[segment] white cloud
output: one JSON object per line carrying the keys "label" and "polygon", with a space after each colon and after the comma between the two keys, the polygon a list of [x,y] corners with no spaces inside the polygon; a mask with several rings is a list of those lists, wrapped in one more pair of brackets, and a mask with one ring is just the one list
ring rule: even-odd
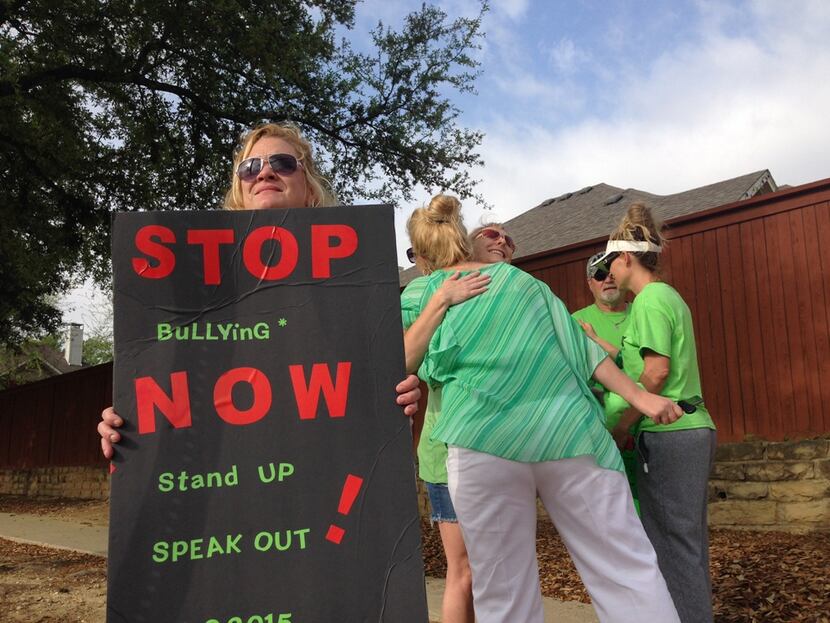
{"label": "white cloud", "polygon": [[84,326],[84,335],[86,339],[93,334],[105,334],[112,331],[112,307],[110,294],[102,289],[91,279],[86,279],[83,283],[77,285],[62,295],[58,303],[58,307],[62,313],[64,323],[76,323]]}
{"label": "white cloud", "polygon": [[529,0],[499,0],[492,4],[492,10],[497,14],[502,13],[511,19],[516,20],[520,19],[526,14],[529,4]]}
{"label": "white cloud", "polygon": [[[485,74],[479,85],[480,91],[493,87],[505,96],[497,98],[500,103],[514,101],[518,103],[544,102],[544,108],[549,114],[572,113],[584,104],[584,91],[571,80],[562,76],[551,77],[547,72],[550,63],[560,63],[562,75],[572,73],[576,65],[586,59],[586,55],[569,40],[563,39],[555,47],[531,44],[520,28],[495,13],[490,13],[485,17],[484,30],[486,34],[484,54],[481,59]],[[516,111],[518,109],[509,106],[505,109]]]}
{"label": "white cloud", "polygon": [[811,4],[808,11],[791,10],[784,17],[763,2],[752,5],[750,14],[741,14],[745,24],[753,27],[753,35],[725,33],[724,14],[707,21],[695,42],[667,52],[651,64],[616,79],[614,98],[619,103],[611,118],[587,118],[565,127],[546,127],[539,121],[505,117],[485,129],[487,137],[481,149],[486,165],[479,175],[483,180],[480,190],[497,208],[514,214],[527,210],[548,197],[600,182],[661,193],[677,192],[768,167],[779,183],[801,184],[830,176],[830,127],[825,118],[830,106],[830,42],[826,39],[830,18],[830,4]]}
{"label": "white cloud", "polygon": [[[786,5],[772,1],[728,3],[699,1],[697,17],[670,13],[653,16],[657,22],[638,32],[634,18],[611,19],[598,37],[618,56],[606,64],[591,40],[559,34],[552,49],[533,42],[527,34],[527,2],[497,3],[485,18],[486,44],[480,101],[465,104],[486,136],[480,150],[486,165],[472,174],[482,181],[477,189],[495,209],[485,217],[503,221],[531,208],[547,198],[601,182],[663,194],[678,192],[769,167],[778,183],[800,184],[830,177],[830,127],[825,116],[830,107],[830,39],[830,2],[808,0]],[[664,31],[670,44],[661,43],[658,53],[641,61],[626,53]],[[412,208],[429,200],[430,190],[423,189],[416,202],[396,215],[400,258],[408,245],[403,225]],[[468,201],[463,212],[469,226],[476,226],[482,211]],[[693,24],[672,42],[678,20]],[[582,113],[587,102],[595,105],[590,117]],[[608,37],[616,27],[619,47]],[[443,3],[457,8],[465,1]],[[574,75],[566,70],[578,65]]]}
{"label": "white cloud", "polygon": [[[601,182],[663,194],[678,192],[769,167],[777,182],[795,185],[830,177],[830,125],[826,120],[830,105],[830,41],[830,3],[806,2],[783,12],[777,2],[755,2],[737,12],[725,11],[721,3],[702,5],[707,12],[697,33],[642,67],[621,63],[624,73],[609,72],[607,81],[595,74],[610,101],[616,102],[612,114],[579,119],[567,125],[552,125],[547,118],[516,114],[517,104],[529,96],[561,100],[563,93],[515,56],[507,68],[499,67],[505,93],[483,130],[486,137],[480,149],[486,165],[473,174],[482,180],[477,190],[494,206],[493,220],[506,220],[531,208],[547,198]],[[467,224],[474,227],[482,211],[468,201],[464,213]],[[402,225],[411,209],[398,214],[401,254],[407,245]],[[500,33],[501,42],[510,41],[510,32]],[[511,98],[510,89],[525,89]]]}
{"label": "white cloud", "polygon": [[570,38],[565,37],[561,39],[548,51],[548,55],[553,65],[558,72],[565,74],[572,74],[578,67],[587,57],[585,53],[577,47]]}
{"label": "white cloud", "polygon": [[559,106],[567,102],[569,93],[562,83],[547,80],[530,72],[527,72],[516,66],[508,66],[498,75],[493,77],[493,81],[498,88],[506,94],[518,100],[536,100],[542,98],[549,99],[551,104],[555,103]]}

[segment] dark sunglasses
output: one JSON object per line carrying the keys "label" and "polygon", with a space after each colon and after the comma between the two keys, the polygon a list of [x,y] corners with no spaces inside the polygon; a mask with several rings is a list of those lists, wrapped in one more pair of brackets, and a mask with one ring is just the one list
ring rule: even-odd
{"label": "dark sunglasses", "polygon": [[243,160],[236,169],[236,174],[242,181],[249,181],[257,177],[264,167],[264,161],[267,160],[270,167],[274,173],[286,175],[293,174],[301,164],[295,156],[284,153],[277,153],[259,157],[253,157]]}
{"label": "dark sunglasses", "polygon": [[493,229],[485,228],[478,233],[476,237],[484,236],[485,237],[492,240],[497,240],[503,237],[507,245],[512,251],[516,251],[516,246],[513,238],[509,235],[499,231]]}
{"label": "dark sunglasses", "polygon": [[406,254],[407,258],[411,263],[415,263],[415,256],[416,258],[414,251],[412,247],[411,247],[406,250]]}
{"label": "dark sunglasses", "polygon": [[610,272],[610,267],[614,260],[615,260],[620,256],[621,252],[613,252],[608,255],[598,267],[598,271]]}
{"label": "dark sunglasses", "polygon": [[592,276],[593,279],[599,282],[604,282],[610,273],[608,271],[601,269],[597,269]]}

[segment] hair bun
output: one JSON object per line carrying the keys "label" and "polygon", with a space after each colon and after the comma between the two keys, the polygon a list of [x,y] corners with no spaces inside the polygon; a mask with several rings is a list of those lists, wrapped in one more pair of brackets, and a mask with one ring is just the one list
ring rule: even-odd
{"label": "hair bun", "polygon": [[659,245],[663,244],[664,240],[662,233],[663,224],[655,218],[649,207],[640,201],[630,204],[616,232],[619,239],[623,239],[649,241]]}
{"label": "hair bun", "polygon": [[461,204],[458,198],[451,195],[439,194],[432,198],[426,210],[429,220],[435,223],[443,223],[456,221],[460,221],[460,214]]}

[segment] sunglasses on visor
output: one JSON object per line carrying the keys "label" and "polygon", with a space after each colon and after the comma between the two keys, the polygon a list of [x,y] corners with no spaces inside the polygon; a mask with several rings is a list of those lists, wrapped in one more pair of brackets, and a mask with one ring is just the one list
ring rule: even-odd
{"label": "sunglasses on visor", "polygon": [[[601,272],[605,272],[607,277],[607,273],[610,272],[610,267],[614,260],[620,256],[621,252],[612,252],[604,258],[601,264],[598,265],[595,275],[597,275]],[[597,277],[593,277],[595,278],[600,279]]]}
{"label": "sunglasses on visor", "polygon": [[259,157],[253,157],[243,160],[236,169],[236,174],[242,181],[249,181],[257,177],[264,167],[265,159],[274,173],[286,175],[293,174],[301,164],[295,156],[284,153],[277,153]]}
{"label": "sunglasses on visor", "polygon": [[476,238],[483,236],[492,240],[497,240],[502,237],[504,238],[506,244],[512,251],[516,250],[515,242],[511,236],[494,229],[486,228],[480,231],[477,235]]}

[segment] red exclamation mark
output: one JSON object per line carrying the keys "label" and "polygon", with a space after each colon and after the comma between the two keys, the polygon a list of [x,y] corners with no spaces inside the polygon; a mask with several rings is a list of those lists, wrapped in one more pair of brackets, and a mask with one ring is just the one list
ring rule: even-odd
{"label": "red exclamation mark", "polygon": [[[363,479],[352,474],[348,474],[344,485],[342,491],[338,508],[338,512],[344,515],[348,515],[362,485]],[[345,530],[331,523],[326,536],[326,539],[336,544],[340,544],[345,533]]]}

